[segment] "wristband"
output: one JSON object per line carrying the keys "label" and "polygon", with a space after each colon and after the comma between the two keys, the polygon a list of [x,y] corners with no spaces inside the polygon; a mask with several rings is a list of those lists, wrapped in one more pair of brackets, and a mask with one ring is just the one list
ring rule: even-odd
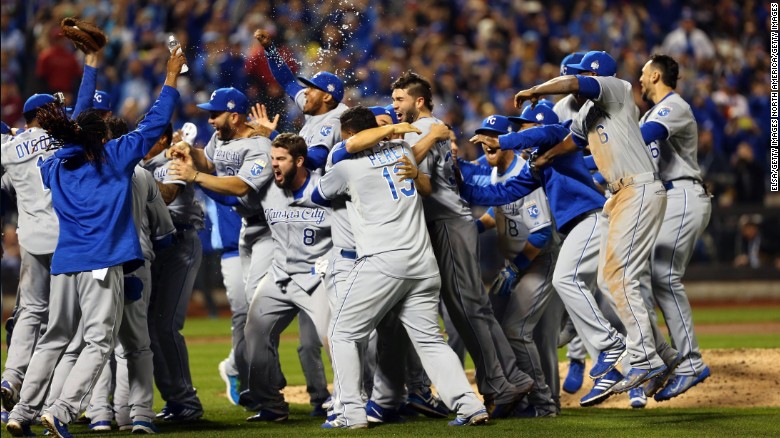
{"label": "wristband", "polygon": [[476,218],[475,223],[476,227],[479,234],[483,233],[485,230],[486,229],[485,226],[481,220],[477,219]]}
{"label": "wristband", "polygon": [[529,259],[527,257],[523,252],[520,252],[513,260],[514,265],[520,270],[526,270],[531,263],[532,261]]}

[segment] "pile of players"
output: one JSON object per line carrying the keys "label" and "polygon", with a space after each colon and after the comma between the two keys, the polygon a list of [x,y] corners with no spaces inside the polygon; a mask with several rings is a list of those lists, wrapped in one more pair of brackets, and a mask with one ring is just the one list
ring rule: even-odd
{"label": "pile of players", "polygon": [[[256,31],[274,76],[306,116],[300,133],[277,133],[277,120],[235,88],[218,89],[201,105],[216,131],[204,149],[192,148],[193,124],[173,133],[169,120],[179,95],[174,87],[184,58],[172,54],[160,98],[133,131],[103,108],[107,96],[95,90],[98,56],[88,53],[81,88],[70,120],[52,95],[34,95],[25,103],[26,130],[3,133],[4,188],[16,194],[23,265],[16,323],[0,389],[9,432],[24,437],[38,416],[53,436],[69,437],[68,426],[85,411],[92,431],[124,430],[154,434],[154,420],[193,421],[204,415],[190,376],[186,345],[180,332],[202,253],[197,231],[203,227],[203,209],[195,199],[195,186],[211,199],[225,250],[222,269],[231,309],[233,350],[219,365],[230,401],[256,413],[248,421],[285,421],[289,414],[278,350],[281,332],[298,316],[301,336],[299,353],[315,414],[326,416],[323,428],[365,428],[370,423],[395,423],[414,411],[442,419],[455,412],[454,426],[483,424],[490,418],[556,416],[560,411],[557,348],[569,342],[570,369],[562,389],[575,393],[583,384],[585,349],[592,358],[593,389],[580,401],[582,406],[597,405],[615,393],[630,392],[632,406],[643,407],[650,395],[660,402],[677,396],[708,377],[693,331],[690,308],[681,280],[694,245],[709,220],[710,204],[696,161],[697,128],[689,107],[674,91],[679,71],[674,59],[655,54],[642,69],[641,92],[654,105],[640,120],[630,83],[615,77],[616,63],[607,52],[574,53],[563,61],[560,77],[515,95],[519,116],[491,115],[470,140],[486,152],[481,162],[458,159],[449,128],[434,117],[430,82],[409,71],[393,82],[392,105],[381,107],[345,106],[343,82],[331,72],[295,78],[266,31]],[[65,251],[72,243],[71,221],[84,228],[82,248],[106,249],[90,231],[103,225],[76,213],[88,210],[59,186],[72,169],[104,176],[101,166],[52,133],[71,122],[82,133],[97,116],[104,121],[105,151],[133,149],[120,157],[130,190],[117,208],[132,215],[137,243],[121,239],[101,262],[88,263]],[[478,233],[495,226],[505,265],[488,291],[482,286],[478,256]],[[319,351],[325,344],[334,370],[333,394],[329,393]],[[479,399],[468,383],[462,365],[466,350],[474,360]],[[674,346],[669,345],[656,325],[654,305],[662,310]],[[154,381],[166,403],[161,413],[152,412],[152,366]],[[475,221],[470,204],[492,207]],[[439,332],[439,309],[444,317],[449,346]],[[554,106],[542,96],[564,95]]]}

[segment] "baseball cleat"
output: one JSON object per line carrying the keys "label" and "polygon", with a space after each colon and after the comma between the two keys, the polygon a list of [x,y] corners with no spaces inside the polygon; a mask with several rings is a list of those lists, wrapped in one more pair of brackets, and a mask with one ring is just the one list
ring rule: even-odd
{"label": "baseball cleat", "polygon": [[641,387],[633,388],[633,389],[629,390],[630,406],[634,408],[640,409],[645,407],[647,403],[647,397]]}
{"label": "baseball cleat", "polygon": [[658,367],[650,369],[640,369],[635,367],[631,369],[622,381],[618,382],[612,390],[617,393],[622,393],[639,386],[646,381],[662,374],[666,371],[667,366],[664,364]]}
{"label": "baseball cleat", "polygon": [[691,388],[707,379],[711,374],[709,367],[706,365],[700,374],[693,376],[673,375],[665,387],[655,394],[654,399],[657,401],[665,401],[680,395],[682,394]]}
{"label": "baseball cleat", "polygon": [[155,434],[160,431],[156,428],[152,422],[142,421],[134,421],[132,425],[132,434]]}
{"label": "baseball cleat", "polygon": [[93,422],[89,424],[88,429],[92,432],[107,432],[111,431],[111,426],[112,422],[108,420],[99,421]]}
{"label": "baseball cleat", "polygon": [[7,411],[3,410],[1,411],[0,412],[0,422],[3,424],[8,424],[9,414]]}
{"label": "baseball cleat", "polygon": [[585,366],[585,362],[575,359],[570,361],[568,372],[562,386],[563,390],[568,393],[573,394],[580,390],[583,384]]}
{"label": "baseball cleat", "polygon": [[583,407],[588,407],[597,405],[604,401],[614,394],[613,387],[625,377],[617,370],[613,369],[605,375],[594,382],[594,385],[590,392],[583,397],[580,401],[580,405]]}
{"label": "baseball cleat", "polygon": [[372,400],[369,400],[365,407],[367,418],[370,423],[397,423],[406,421],[399,413],[397,409],[383,408]]}
{"label": "baseball cleat", "polygon": [[312,417],[326,417],[327,415],[327,409],[326,409],[320,404],[313,406],[313,408],[309,415]]}
{"label": "baseball cleat", "polygon": [[474,426],[484,424],[488,422],[490,417],[485,409],[482,409],[468,416],[460,416],[460,415],[453,420],[447,423],[450,426],[467,426],[472,425]]}
{"label": "baseball cleat", "polygon": [[435,418],[446,418],[450,412],[449,410],[440,399],[431,392],[430,388],[425,388],[421,390],[419,389],[410,392],[407,399],[407,404],[417,411],[428,417]]}
{"label": "baseball cleat", "polygon": [[132,431],[133,427],[133,425],[131,424],[126,424],[118,426],[118,430],[123,432],[126,431]]}
{"label": "baseball cleat", "polygon": [[285,421],[289,418],[289,413],[283,412],[276,412],[266,409],[262,409],[254,415],[247,418],[246,421],[253,422],[280,422]]}
{"label": "baseball cleat", "polygon": [[2,401],[2,406],[5,410],[10,412],[13,408],[19,401],[19,388],[4,379],[0,384],[0,401]]}
{"label": "baseball cleat", "polygon": [[58,438],[73,438],[73,435],[69,432],[67,424],[63,423],[56,417],[50,413],[46,413],[41,416],[41,421],[43,426],[50,432],[50,436]]}
{"label": "baseball cleat", "polygon": [[596,361],[589,373],[591,378],[596,379],[605,375],[608,373],[623,359],[627,352],[625,346],[614,349],[600,352]]}
{"label": "baseball cleat", "polygon": [[167,403],[163,406],[163,407],[161,411],[155,415],[156,420],[157,419],[164,419],[165,417],[171,413]]}
{"label": "baseball cleat", "polygon": [[336,418],[336,419],[324,422],[321,426],[321,428],[326,429],[368,429],[368,423],[362,423],[350,425],[347,425],[345,421],[341,418]]}
{"label": "baseball cleat", "polygon": [[321,404],[322,408],[326,410],[330,410],[334,403],[333,397],[332,396],[328,396],[328,398]]}
{"label": "baseball cleat", "polygon": [[683,361],[684,357],[682,353],[678,353],[668,365],[667,363],[667,370],[661,374],[648,380],[643,387],[644,394],[648,397],[654,396],[665,384],[674,371]]}
{"label": "baseball cleat", "polygon": [[20,422],[16,420],[9,419],[6,426],[6,430],[14,437],[27,437],[36,436],[36,434],[31,430],[29,422]]}
{"label": "baseball cleat", "polygon": [[173,402],[167,403],[168,414],[163,417],[164,420],[170,422],[187,422],[199,420],[203,416],[204,412],[201,407],[192,408],[183,406]]}
{"label": "baseball cleat", "polygon": [[543,409],[532,405],[528,405],[525,409],[519,410],[516,409],[511,416],[513,418],[552,418],[557,417],[558,413],[559,412]]}
{"label": "baseball cleat", "polygon": [[231,375],[227,373],[226,367],[226,363],[228,359],[226,359],[219,363],[218,368],[220,376],[226,385],[226,396],[231,404],[238,405],[240,391],[239,388],[239,382],[238,375]]}

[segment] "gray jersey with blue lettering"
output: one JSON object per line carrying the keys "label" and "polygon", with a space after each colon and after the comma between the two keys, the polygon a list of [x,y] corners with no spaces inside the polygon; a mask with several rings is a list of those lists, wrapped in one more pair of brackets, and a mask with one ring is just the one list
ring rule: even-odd
{"label": "gray jersey with blue lettering", "polygon": [[[634,102],[631,83],[614,77],[592,77],[600,85],[600,94],[597,98],[588,100],[579,111],[570,128],[573,135],[587,141],[597,166],[607,182],[614,182],[622,178],[639,174],[657,172],[657,166],[644,143],[637,119],[637,108]],[[599,111],[607,112],[608,117],[592,117],[591,126],[586,126],[586,118],[595,105],[594,115]]]}
{"label": "gray jersey with blue lettering", "polygon": [[[299,134],[305,141],[308,147],[323,146],[330,150],[334,145],[342,140],[341,133],[340,115],[349,108],[345,104],[339,103],[335,108],[321,115],[305,115],[305,122]],[[294,100],[299,108],[302,112],[306,101],[304,89],[297,93]]]}
{"label": "gray jersey with blue lettering", "polygon": [[[351,204],[348,205],[349,194],[347,193],[331,201],[332,212],[331,219],[331,234],[334,247],[351,250],[355,250],[355,240],[349,219],[348,208],[352,208]],[[330,150],[325,168],[327,173],[333,166],[332,160],[333,152],[345,147],[344,142],[340,142]]]}
{"label": "gray jersey with blue lettering", "polygon": [[[511,203],[494,207],[499,250],[506,259],[513,260],[523,249],[530,234],[553,224],[546,196],[541,187],[526,196]],[[491,179],[492,184],[502,183],[519,174],[526,162],[519,155],[515,155],[515,159],[507,172],[499,175],[497,167],[492,170]],[[548,245],[544,248],[552,247]]]}
{"label": "gray jersey with blue lettering", "polygon": [[[265,137],[255,137],[235,139],[227,141],[218,140],[215,132],[204,150],[206,157],[215,165],[217,176],[236,176],[249,185],[251,189],[246,195],[238,198],[240,204],[234,208],[244,218],[259,216],[263,222],[263,209],[261,205],[261,199],[264,194],[263,189],[273,180],[273,172],[271,164],[271,141]],[[267,228],[267,224],[254,224],[255,231],[262,232]]]}
{"label": "gray jersey with blue lettering", "polygon": [[658,160],[659,173],[663,181],[670,181],[683,178],[689,178],[702,181],[701,172],[697,160],[698,138],[697,124],[689,104],[679,94],[673,93],[663,99],[644,114],[640,121],[640,126],[648,122],[656,122],[664,126],[668,133],[667,138],[659,140],[649,146],[651,155]]}
{"label": "gray jersey with blue lettering", "polygon": [[153,175],[148,171],[139,165],[134,170],[132,181],[133,186],[132,195],[133,218],[144,258],[150,262],[154,260],[155,254],[153,247],[153,242],[175,232],[175,228],[168,209],[163,201]]}
{"label": "gray jersey with blue lettering", "polygon": [[53,154],[53,150],[46,150],[50,143],[49,133],[40,128],[31,128],[9,139],[0,146],[1,151],[2,165],[8,174],[16,193],[18,213],[18,237],[20,245],[28,252],[36,255],[53,253],[57,244],[59,232],[59,223],[56,215],[52,207],[51,195],[50,191],[44,188],[38,164]]}
{"label": "gray jersey with blue lettering", "polygon": [[[419,170],[431,177],[432,193],[423,199],[426,220],[430,222],[442,219],[464,217],[471,217],[471,210],[467,203],[461,199],[455,178],[454,161],[449,140],[438,141],[419,164]],[[422,131],[421,134],[411,133],[405,134],[404,140],[413,147],[419,140],[430,132],[431,124],[444,123],[433,117],[426,117],[416,120],[413,125]]]}
{"label": "gray jersey with blue lettering", "polygon": [[575,117],[580,109],[576,101],[576,99],[573,94],[569,94],[564,97],[554,104],[553,111],[558,117],[560,122],[562,123]]}
{"label": "gray jersey with blue lettering", "polygon": [[333,199],[348,192],[354,209],[348,210],[355,238],[358,257],[379,256],[374,259],[387,275],[398,278],[428,278],[438,275],[438,268],[423,214],[422,205],[413,181],[400,179],[396,173],[398,167],[395,163],[405,154],[414,162],[414,157],[408,144],[400,140],[381,142],[372,148],[356,154],[354,158],[337,163],[319,182],[319,191],[325,198]]}
{"label": "gray jersey with blue lettering", "polygon": [[[290,279],[304,290],[310,292],[319,284],[321,279],[314,269],[315,260],[327,253],[332,248],[331,235],[330,208],[292,205],[296,199],[292,191],[279,188],[273,183],[268,186],[262,201],[265,218],[270,228],[274,244],[273,260],[270,270],[277,283]],[[318,172],[311,172],[299,200],[310,198],[312,191],[316,188],[319,177]]]}
{"label": "gray jersey with blue lettering", "polygon": [[196,229],[200,230],[204,228],[204,213],[202,207],[195,197],[195,191],[194,184],[189,184],[183,181],[171,179],[168,172],[171,161],[166,158],[164,152],[152,158],[147,162],[142,164],[143,168],[153,173],[154,179],[164,184],[176,184],[180,186],[179,192],[176,198],[167,206],[170,212],[170,216],[174,223],[179,225],[190,224]]}

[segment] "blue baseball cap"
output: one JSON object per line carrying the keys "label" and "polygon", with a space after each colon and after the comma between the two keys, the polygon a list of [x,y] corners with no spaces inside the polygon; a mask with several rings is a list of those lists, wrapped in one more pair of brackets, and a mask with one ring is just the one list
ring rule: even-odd
{"label": "blue baseball cap", "polygon": [[341,102],[344,92],[343,82],[335,75],[329,72],[322,71],[317,73],[310,79],[299,76],[298,80],[306,85],[306,86],[318,89],[326,93],[330,93],[336,102]]}
{"label": "blue baseball cap", "polygon": [[580,62],[576,64],[567,64],[567,70],[572,70],[573,75],[574,74],[584,71],[596,73],[599,76],[614,76],[617,71],[616,61],[614,59],[611,55],[604,51],[590,51],[585,54]]}
{"label": "blue baseball cap", "polygon": [[49,94],[35,94],[28,98],[23,107],[23,112],[26,113],[37,109],[46,104],[51,103],[56,101],[53,95]]}
{"label": "blue baseball cap", "polygon": [[475,130],[475,134],[487,134],[491,133],[501,135],[512,132],[512,128],[508,118],[501,115],[491,115],[482,121],[481,127]]}
{"label": "blue baseball cap", "polygon": [[523,110],[520,116],[509,117],[509,121],[519,124],[528,123],[536,123],[544,125],[557,124],[559,123],[559,118],[549,105],[537,104],[533,109],[530,104]]}
{"label": "blue baseball cap", "polygon": [[537,101],[536,105],[543,105],[548,107],[552,109],[553,108],[554,108],[555,103],[552,101],[548,99],[541,99]]}
{"label": "blue baseball cap", "polygon": [[397,116],[391,105],[389,110],[388,107],[382,106],[373,106],[368,108],[376,116],[382,115],[386,115],[390,117],[392,121],[392,124],[397,124],[398,122]]}
{"label": "blue baseball cap", "polygon": [[111,110],[111,100],[110,96],[107,92],[103,91],[96,91],[93,97],[93,108],[98,110],[109,111]]}
{"label": "blue baseball cap", "polygon": [[576,64],[580,62],[584,56],[586,52],[575,52],[570,54],[563,58],[560,65],[560,75],[563,76],[573,74],[568,67],[569,64]]}
{"label": "blue baseball cap", "polygon": [[249,102],[247,97],[240,91],[232,87],[227,88],[221,88],[214,91],[211,95],[209,102],[202,104],[198,104],[197,107],[208,111],[225,111],[243,114],[247,114],[249,107]]}

